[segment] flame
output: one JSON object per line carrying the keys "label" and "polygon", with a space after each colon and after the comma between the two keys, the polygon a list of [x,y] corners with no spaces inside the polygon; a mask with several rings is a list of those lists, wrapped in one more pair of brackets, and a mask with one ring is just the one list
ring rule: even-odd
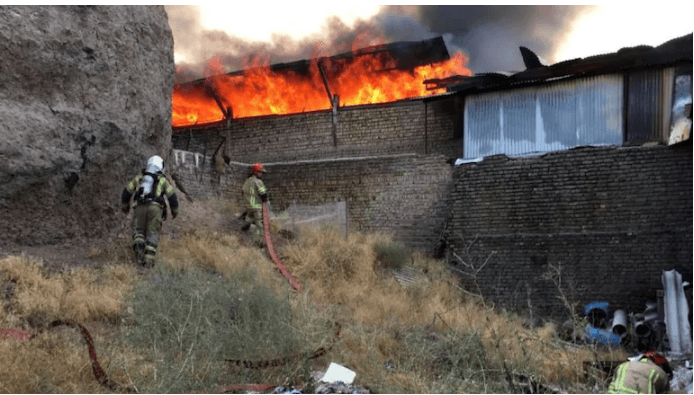
{"label": "flame", "polygon": [[339,96],[341,106],[371,104],[395,101],[410,98],[426,96],[445,92],[445,89],[427,90],[424,81],[428,79],[449,77],[455,75],[471,75],[471,71],[464,67],[467,59],[463,53],[456,53],[453,57],[446,61],[430,65],[419,66],[410,71],[383,67],[383,63],[373,56],[364,56],[356,58],[353,62],[330,81],[330,86]]}
{"label": "flame", "polygon": [[[443,93],[445,89],[427,90],[424,80],[462,75],[469,76],[472,72],[466,68],[467,58],[463,53],[456,53],[446,61],[419,66],[411,70],[397,69],[394,59],[386,52],[362,54],[356,52],[354,57],[345,59],[315,58],[311,60],[307,71],[303,72],[287,68],[274,70],[266,62],[262,65],[256,60],[250,69],[235,75],[219,74],[208,79],[220,103],[201,85],[174,90],[173,101],[173,126],[185,126],[219,121],[225,118],[220,106],[232,109],[234,118],[240,118],[276,114],[288,114],[331,109],[330,95],[339,95],[339,106],[345,106],[382,103]],[[216,57],[209,62],[210,68],[219,70],[223,68]],[[325,73],[328,89],[325,85],[319,69],[319,61]]]}
{"label": "flame", "polygon": [[317,68],[316,60],[312,60],[307,76],[292,70],[274,71],[268,66],[251,69],[238,76],[223,75],[215,78],[215,90],[224,106],[232,108],[234,118],[238,118],[274,114],[287,114],[330,109],[330,102]]}
{"label": "flame", "polygon": [[222,120],[224,116],[221,110],[214,100],[205,90],[203,86],[198,86],[178,85],[174,87],[172,102],[172,122],[174,127],[208,123]]}

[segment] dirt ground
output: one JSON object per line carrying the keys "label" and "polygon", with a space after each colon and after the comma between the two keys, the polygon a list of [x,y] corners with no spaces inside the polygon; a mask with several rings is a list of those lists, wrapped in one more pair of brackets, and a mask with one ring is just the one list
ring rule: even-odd
{"label": "dirt ground", "polygon": [[[0,259],[12,255],[23,255],[40,259],[44,264],[50,273],[59,273],[71,268],[80,267],[101,267],[109,262],[93,251],[108,249],[116,243],[129,251],[130,232],[130,217],[122,224],[115,237],[99,239],[74,238],[69,241],[55,244],[35,246],[15,245],[0,245]],[[241,245],[252,246],[253,242],[250,232],[241,232],[243,221],[233,216],[222,219],[217,219],[206,224],[209,229],[234,234],[238,237]],[[166,219],[163,225],[162,236],[174,239],[191,230],[191,225],[187,218]],[[286,246],[294,236],[290,232],[273,230],[271,238],[276,251],[281,254],[282,248]]]}
{"label": "dirt ground", "polygon": [[51,272],[61,272],[67,268],[83,266],[90,267],[99,267],[107,262],[89,257],[89,249],[99,243],[104,244],[108,241],[94,241],[84,240],[78,241],[74,241],[54,245],[32,246],[27,246],[15,245],[0,247],[0,259],[12,255],[23,255],[39,259],[49,266]]}

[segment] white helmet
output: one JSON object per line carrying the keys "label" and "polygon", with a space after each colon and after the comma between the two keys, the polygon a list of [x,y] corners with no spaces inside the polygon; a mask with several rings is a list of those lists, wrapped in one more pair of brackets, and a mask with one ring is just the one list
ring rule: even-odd
{"label": "white helmet", "polygon": [[154,174],[161,172],[164,170],[164,163],[162,158],[156,155],[151,157],[147,160],[146,172]]}

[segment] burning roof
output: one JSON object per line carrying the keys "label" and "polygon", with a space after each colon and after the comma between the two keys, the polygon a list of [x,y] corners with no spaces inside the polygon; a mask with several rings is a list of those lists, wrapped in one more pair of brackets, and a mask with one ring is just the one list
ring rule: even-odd
{"label": "burning roof", "polygon": [[173,99],[173,127],[184,127],[220,121],[225,119],[277,114],[288,114],[331,109],[334,100],[340,106],[346,106],[390,102],[409,98],[426,96],[445,92],[444,88],[429,90],[423,81],[430,79],[472,74],[465,66],[467,59],[461,52],[450,56],[441,36],[433,39],[416,42],[400,42],[364,48],[330,57],[257,67],[246,70],[233,72],[174,86]]}
{"label": "burning roof", "polygon": [[642,46],[623,48],[614,53],[605,54],[565,61],[549,66],[544,65],[540,62],[530,60],[534,54],[526,48],[522,48],[521,52],[526,62],[526,70],[515,73],[506,73],[502,72],[481,74],[470,77],[457,77],[445,79],[433,79],[424,82],[436,88],[444,88],[452,92],[470,92],[505,88],[510,86],[534,84],[562,78],[597,75],[623,71],[633,69],[692,62],[692,33],[669,41],[656,47]]}

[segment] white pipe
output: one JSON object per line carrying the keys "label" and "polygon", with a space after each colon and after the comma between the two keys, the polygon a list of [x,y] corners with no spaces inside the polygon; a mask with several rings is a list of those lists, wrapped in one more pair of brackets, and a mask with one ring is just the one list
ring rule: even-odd
{"label": "white pipe", "polygon": [[687,352],[691,352],[692,348],[691,331],[688,320],[689,309],[684,293],[681,274],[674,270],[663,271],[662,279],[664,290],[664,304],[666,329],[669,341],[671,351],[675,353],[680,354]]}
{"label": "white pipe", "polygon": [[656,320],[658,317],[658,312],[656,311],[652,311],[644,314],[644,321],[647,322]]}
{"label": "white pipe", "polygon": [[625,310],[616,310],[614,313],[611,330],[615,334],[621,337],[625,335],[627,331],[627,315]]}

